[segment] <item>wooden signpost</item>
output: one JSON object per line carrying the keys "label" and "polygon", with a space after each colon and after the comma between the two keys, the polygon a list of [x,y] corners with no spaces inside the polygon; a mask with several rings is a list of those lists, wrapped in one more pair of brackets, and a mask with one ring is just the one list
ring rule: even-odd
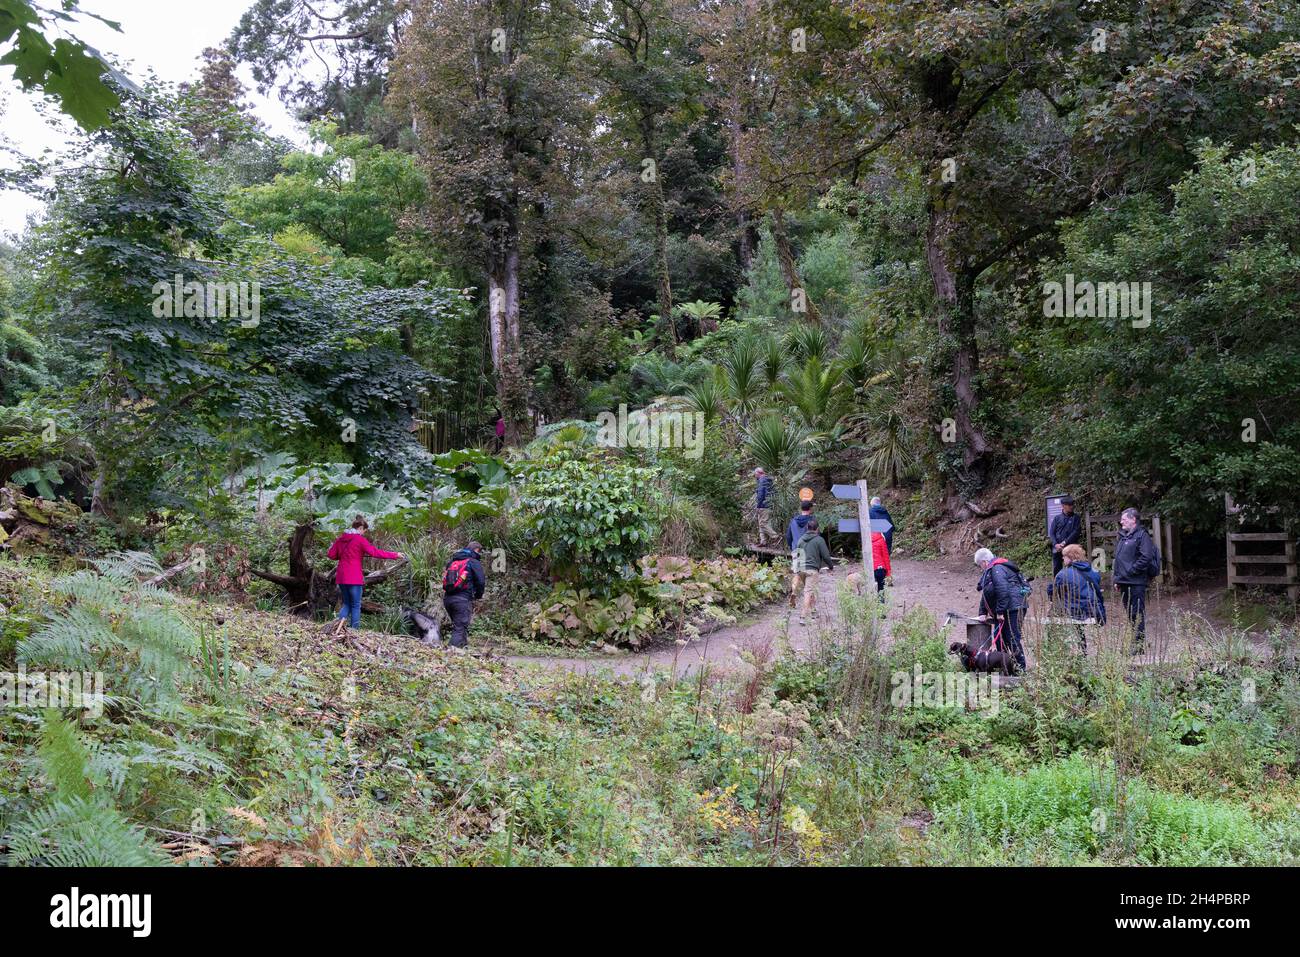
{"label": "wooden signpost", "polygon": [[861,538],[862,562],[865,575],[870,578],[874,572],[870,537],[873,531],[883,534],[891,529],[893,524],[883,519],[872,520],[870,516],[870,498],[866,480],[858,480],[855,485],[833,485],[831,491],[835,498],[842,500],[856,500],[858,504],[858,519],[841,519],[837,529],[841,533],[859,532]]}

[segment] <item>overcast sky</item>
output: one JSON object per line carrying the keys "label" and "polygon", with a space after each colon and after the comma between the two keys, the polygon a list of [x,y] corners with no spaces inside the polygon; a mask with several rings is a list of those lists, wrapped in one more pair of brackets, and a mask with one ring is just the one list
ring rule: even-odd
{"label": "overcast sky", "polygon": [[[151,71],[163,80],[178,82],[196,79],[202,49],[221,44],[254,0],[82,0],[80,8],[121,24],[120,34],[92,18],[82,18],[71,32],[101,52],[119,58],[129,76],[139,79]],[[14,78],[12,68],[0,65],[0,142],[30,158],[39,157],[45,148],[59,150],[70,144],[77,128],[54,109],[37,113],[38,93],[25,93]],[[277,99],[258,96],[252,88],[251,72],[243,66],[239,73],[249,92],[245,95],[255,114],[273,131],[305,144],[305,135]],[[0,189],[0,232],[20,232],[28,214],[39,208],[39,203],[23,193]],[[0,163],[11,167],[13,159],[0,156]]]}

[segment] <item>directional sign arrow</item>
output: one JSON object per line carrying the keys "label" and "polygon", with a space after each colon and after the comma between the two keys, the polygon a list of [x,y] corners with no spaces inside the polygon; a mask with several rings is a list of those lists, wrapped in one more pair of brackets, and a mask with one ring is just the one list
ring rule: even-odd
{"label": "directional sign arrow", "polygon": [[[840,519],[838,524],[837,531],[841,533],[861,533],[861,527],[859,519]],[[889,521],[881,519],[874,519],[870,521],[871,531],[883,534],[892,529],[893,527]]]}
{"label": "directional sign arrow", "polygon": [[831,490],[835,498],[845,500],[856,500],[861,498],[861,490],[855,485],[848,485],[834,484]]}

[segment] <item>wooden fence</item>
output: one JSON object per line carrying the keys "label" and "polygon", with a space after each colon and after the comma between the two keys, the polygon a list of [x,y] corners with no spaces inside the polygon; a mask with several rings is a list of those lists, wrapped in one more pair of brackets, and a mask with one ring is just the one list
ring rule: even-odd
{"label": "wooden fence", "polygon": [[1266,585],[1286,587],[1289,600],[1294,602],[1300,599],[1300,575],[1297,568],[1296,535],[1286,531],[1243,531],[1243,508],[1234,502],[1230,495],[1225,495],[1227,579],[1229,589],[1242,585]]}

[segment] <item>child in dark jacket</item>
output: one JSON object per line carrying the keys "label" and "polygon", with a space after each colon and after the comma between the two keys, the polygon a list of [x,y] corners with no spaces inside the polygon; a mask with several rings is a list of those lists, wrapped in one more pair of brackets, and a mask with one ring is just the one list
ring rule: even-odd
{"label": "child in dark jacket", "polygon": [[485,573],[482,563],[482,544],[472,540],[466,547],[453,553],[444,574],[444,607],[452,623],[452,635],[450,641],[452,647],[463,648],[468,646],[468,635],[473,615],[473,602],[482,598],[485,591]]}

